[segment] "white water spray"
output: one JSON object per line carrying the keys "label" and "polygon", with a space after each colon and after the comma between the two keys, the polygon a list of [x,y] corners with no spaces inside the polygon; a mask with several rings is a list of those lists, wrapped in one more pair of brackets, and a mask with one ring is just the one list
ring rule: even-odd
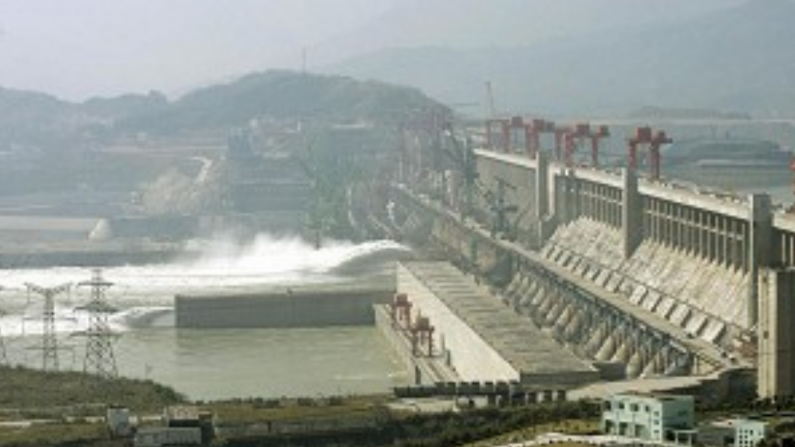
{"label": "white water spray", "polygon": [[[277,283],[313,283],[331,281],[345,275],[407,257],[410,253],[407,248],[392,241],[377,241],[355,244],[348,242],[332,242],[318,250],[298,238],[275,238],[269,235],[260,235],[248,244],[241,244],[230,238],[218,238],[205,246],[200,257],[193,261],[180,261],[169,264],[157,265],[111,267],[104,269],[104,277],[116,284],[108,290],[108,301],[121,310],[110,317],[111,325],[117,330],[173,324],[173,296],[179,294],[245,288]],[[28,296],[24,284],[33,283],[44,287],[66,283],[77,284],[90,276],[90,268],[53,267],[45,269],[0,270],[0,284],[6,289],[0,293],[0,308],[9,313],[0,319],[0,327],[5,336],[40,333],[42,327],[33,320],[41,311],[41,305],[37,299]],[[64,333],[82,329],[86,322],[86,317],[73,309],[88,299],[84,291],[73,290],[70,296],[56,302],[56,330]]]}

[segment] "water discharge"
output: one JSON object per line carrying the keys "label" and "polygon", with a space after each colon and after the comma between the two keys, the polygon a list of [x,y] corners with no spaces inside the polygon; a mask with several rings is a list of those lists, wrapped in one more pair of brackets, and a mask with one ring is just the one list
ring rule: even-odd
{"label": "water discharge", "polygon": [[[244,288],[277,283],[301,284],[334,281],[352,275],[367,274],[410,255],[408,249],[390,240],[361,243],[333,242],[318,250],[299,239],[261,235],[249,243],[241,244],[229,238],[220,238],[204,245],[198,258],[159,265],[119,266],[102,269],[105,279],[114,283],[107,293],[108,302],[119,310],[108,318],[112,328],[123,334],[116,343],[116,355],[121,374],[134,377],[148,377],[176,387],[191,397],[204,399],[254,395],[271,396],[345,392],[382,392],[403,378],[401,368],[389,357],[374,328],[272,329],[187,330],[174,327],[173,298],[175,294]],[[27,291],[26,282],[50,288],[67,283],[75,285],[90,278],[89,268],[53,267],[44,269],[0,270],[0,307],[6,314],[0,318],[0,328],[8,346],[10,362],[40,366],[39,352],[27,348],[38,344],[42,330],[41,318],[43,299]],[[89,299],[89,289],[73,286],[71,293],[56,296],[56,327],[61,343],[73,347],[60,354],[62,369],[82,369],[82,341],[68,334],[87,328],[88,316],[75,310]],[[222,374],[226,385],[218,386]]]}
{"label": "water discharge", "polygon": [[[108,300],[120,311],[110,317],[110,321],[118,331],[132,326],[137,328],[165,324],[173,305],[173,295],[218,290],[232,290],[276,283],[296,284],[334,281],[342,276],[385,265],[396,259],[408,256],[409,250],[396,242],[383,240],[355,244],[348,242],[332,242],[317,250],[299,238],[277,238],[261,234],[248,244],[240,244],[231,239],[221,238],[205,245],[198,259],[157,265],[111,267],[103,271],[104,278],[116,284],[108,292]],[[73,286],[90,278],[90,271],[84,268],[54,267],[45,269],[0,270],[0,284],[4,289],[0,294],[3,299],[0,305],[8,314],[0,320],[5,335],[12,335],[36,330],[35,325],[23,324],[41,314],[40,298],[26,292],[26,283],[32,283],[42,287],[53,287],[70,282]],[[62,295],[56,298],[56,312],[63,317],[56,325],[58,331],[73,331],[80,327],[81,318],[73,312],[74,307],[87,300],[89,291],[85,288],[75,287],[70,295]]]}

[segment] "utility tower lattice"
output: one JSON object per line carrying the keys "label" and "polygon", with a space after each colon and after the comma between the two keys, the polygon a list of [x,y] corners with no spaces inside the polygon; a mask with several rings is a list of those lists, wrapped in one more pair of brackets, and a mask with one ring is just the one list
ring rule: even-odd
{"label": "utility tower lattice", "polygon": [[87,337],[84,365],[84,372],[94,374],[104,379],[114,379],[118,377],[118,373],[111,339],[117,335],[111,331],[107,320],[108,315],[118,311],[106,302],[105,291],[114,284],[104,280],[100,268],[92,271],[92,280],[78,283],[79,287],[91,287],[91,298],[88,304],[76,309],[89,313],[89,326],[87,330],[78,334]]}
{"label": "utility tower lattice", "polygon": [[[0,364],[5,365],[9,365],[8,360],[6,346],[2,331],[2,326],[0,326]],[[0,318],[5,316],[7,314],[4,310],[0,309]],[[2,291],[4,287],[0,286],[0,291]]]}
{"label": "utility tower lattice", "polygon": [[[9,365],[5,340],[2,333],[2,329],[0,326],[0,365]],[[0,310],[0,318],[6,315],[5,311]]]}
{"label": "utility tower lattice", "polygon": [[42,370],[47,371],[57,371],[59,367],[58,351],[59,347],[55,330],[55,320],[54,297],[70,290],[71,284],[64,284],[56,287],[48,288],[43,287],[30,283],[25,283],[29,293],[32,292],[42,296],[44,300],[42,319],[43,328],[41,345],[33,349],[42,349]]}

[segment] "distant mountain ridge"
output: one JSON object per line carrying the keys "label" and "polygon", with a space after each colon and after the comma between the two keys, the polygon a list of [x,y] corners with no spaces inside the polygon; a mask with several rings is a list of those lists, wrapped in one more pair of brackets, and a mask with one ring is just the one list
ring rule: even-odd
{"label": "distant mountain ridge", "polygon": [[393,48],[356,57],[327,69],[331,72],[415,86],[444,102],[485,102],[484,82],[491,81],[498,110],[505,112],[542,111],[555,114],[618,114],[649,105],[672,108],[707,108],[748,112],[761,116],[795,116],[795,53],[791,49],[791,42],[795,41],[795,4],[788,0],[752,0],[729,9],[712,12],[698,18],[677,21],[643,30],[622,30],[566,40],[553,41],[518,47],[500,47],[472,50],[441,48]]}
{"label": "distant mountain ridge", "polygon": [[231,83],[212,86],[192,92],[171,103],[166,107],[152,113],[135,115],[119,122],[122,127],[148,129],[155,132],[168,132],[199,127],[225,127],[239,125],[257,116],[269,116],[279,118],[321,119],[341,121],[367,119],[375,121],[394,120],[404,111],[432,107],[444,107],[424,95],[419,89],[394,85],[373,81],[363,82],[344,76],[324,76],[276,70],[266,72],[249,74]]}
{"label": "distant mountain ridge", "polygon": [[157,91],[144,95],[131,94],[112,98],[94,98],[81,103],[68,102],[46,94],[0,88],[0,108],[6,113],[0,114],[0,152],[17,147],[66,148],[84,145],[88,139],[104,139],[141,132],[164,135],[211,129],[227,130],[231,127],[246,125],[252,118],[264,116],[280,118],[313,119],[340,121],[363,119],[394,122],[402,113],[411,110],[444,106],[430,99],[417,89],[378,82],[362,82],[343,76],[328,76],[282,71],[270,71],[247,75],[235,81],[199,89],[171,102]]}

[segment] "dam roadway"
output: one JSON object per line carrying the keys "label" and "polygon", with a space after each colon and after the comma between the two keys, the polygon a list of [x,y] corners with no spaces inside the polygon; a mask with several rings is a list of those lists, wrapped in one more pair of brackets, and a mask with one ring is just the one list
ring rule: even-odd
{"label": "dam roadway", "polygon": [[[428,128],[403,128],[401,157],[385,218],[378,219],[395,234],[421,244],[432,244],[463,269],[490,279],[507,305],[528,318],[582,358],[598,364],[621,364],[626,378],[711,374],[715,372],[756,368],[760,397],[795,393],[790,355],[795,345],[795,337],[785,329],[792,325],[792,313],[787,310],[795,287],[795,217],[774,206],[766,193],[743,197],[730,193],[648,176],[633,168],[607,170],[552,160],[555,151],[531,152],[514,140],[473,150],[462,144],[441,144],[427,138]],[[448,153],[444,163],[433,155],[440,150]]]}

